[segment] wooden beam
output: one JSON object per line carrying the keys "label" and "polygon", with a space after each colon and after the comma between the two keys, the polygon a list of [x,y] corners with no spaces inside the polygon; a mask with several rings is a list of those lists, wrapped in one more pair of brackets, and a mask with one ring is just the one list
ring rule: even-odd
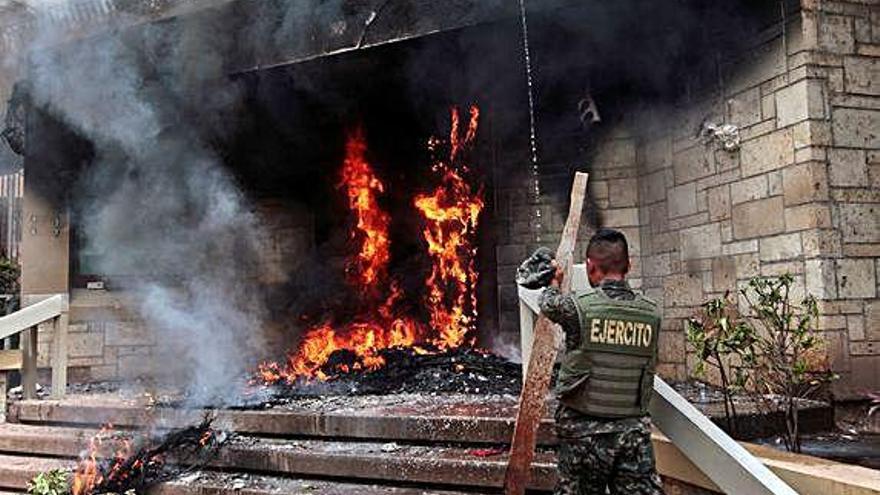
{"label": "wooden beam", "polygon": [[7,371],[21,370],[23,363],[23,352],[19,349],[14,349],[10,350],[0,350],[0,373]]}
{"label": "wooden beam", "polygon": [[[529,482],[530,467],[534,456],[537,428],[544,414],[547,394],[549,389],[553,365],[557,357],[556,339],[557,325],[541,314],[534,328],[534,338],[527,371],[520,398],[516,422],[504,484],[505,495],[523,495]],[[561,289],[565,293],[569,292],[571,285],[570,275],[588,180],[588,174],[576,172],[571,194],[570,209],[556,254],[556,259],[567,275],[564,279]]]}

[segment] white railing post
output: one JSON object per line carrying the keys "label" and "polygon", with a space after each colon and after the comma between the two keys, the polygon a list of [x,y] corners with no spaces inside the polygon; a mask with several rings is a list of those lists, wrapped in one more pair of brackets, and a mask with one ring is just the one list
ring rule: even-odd
{"label": "white railing post", "polygon": [[[22,377],[22,392],[25,399],[36,398],[38,345],[38,326],[43,323],[52,322],[54,332],[53,337],[54,344],[52,377],[53,381],[53,396],[62,397],[66,388],[67,376],[67,337],[68,325],[67,304],[63,295],[54,295],[0,318],[0,340],[16,335],[20,335],[20,349],[16,351],[5,350],[0,353],[0,374],[10,370],[20,369]],[[0,405],[0,411],[5,412],[5,405]],[[4,388],[6,383],[4,374],[3,381]]]}
{"label": "white railing post", "polygon": [[53,319],[53,345],[52,368],[52,398],[57,400],[63,398],[66,392],[67,380],[68,352],[68,313],[64,311],[61,315]]}
{"label": "white railing post", "polygon": [[22,371],[22,390],[23,398],[27,400],[36,398],[37,370],[38,336],[38,327],[35,325],[22,332],[21,348],[23,356]]}
{"label": "white railing post", "polygon": [[530,290],[522,287],[518,287],[520,315],[520,335],[523,378],[525,379],[531,357],[531,353],[534,341],[534,328],[536,321],[536,316],[540,313],[539,304],[539,296],[541,291],[537,290]]}
{"label": "white railing post", "polygon": [[7,399],[7,378],[8,372],[0,370],[0,424],[6,423]]}

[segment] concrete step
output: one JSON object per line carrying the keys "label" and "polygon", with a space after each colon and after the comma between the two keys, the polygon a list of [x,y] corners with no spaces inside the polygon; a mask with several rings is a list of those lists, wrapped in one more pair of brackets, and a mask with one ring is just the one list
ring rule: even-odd
{"label": "concrete step", "polygon": [[[437,463],[431,464],[433,448],[455,445],[460,455],[442,459],[443,470],[466,469],[463,477],[455,476],[450,482],[458,486],[500,486],[505,456],[483,459],[472,455],[473,450],[506,444],[512,436],[514,398],[470,397],[443,397],[420,399],[383,397],[379,398],[343,398],[335,402],[325,400],[303,401],[259,411],[219,410],[216,427],[244,435],[259,443],[259,448],[223,448],[220,460],[227,469],[261,470],[267,459],[271,459],[280,472],[312,476],[363,476],[374,479],[441,483],[445,478],[436,478]],[[0,445],[17,452],[40,452],[46,455],[75,455],[78,435],[90,435],[76,432],[84,424],[92,431],[101,423],[112,421],[117,428],[135,427],[148,424],[169,427],[189,426],[201,420],[202,412],[160,408],[148,413],[142,407],[115,399],[96,399],[88,397],[71,397],[62,402],[30,401],[14,403],[11,418],[32,426],[53,425],[61,429],[42,433],[10,428],[0,438]],[[665,437],[656,434],[654,445],[661,474],[708,488],[715,487]],[[382,444],[394,441],[411,447],[432,446],[424,450],[408,449],[408,456],[417,459],[416,465],[403,472],[405,459],[395,459],[381,451]],[[554,476],[552,455],[536,468],[536,487],[552,487]],[[286,446],[271,443],[276,438],[293,439],[311,448],[314,442],[329,441],[332,448],[327,452],[316,446],[311,452],[290,450],[291,440],[286,441]],[[552,433],[552,422],[548,418],[540,428],[540,437],[545,449],[556,441]],[[359,442],[368,445],[356,453],[344,454]],[[38,440],[40,434],[58,439],[51,443]]]}
{"label": "concrete step", "polygon": [[73,428],[27,425],[7,423],[8,424],[0,424],[0,453],[75,458],[86,448],[91,439],[99,430]]}
{"label": "concrete step", "polygon": [[[381,442],[345,441],[321,439],[299,440],[240,436],[234,438],[220,450],[212,466],[219,469],[244,471],[278,475],[356,479],[386,482],[489,488],[502,487],[507,453],[487,457],[481,456],[473,448],[460,446],[395,444]],[[0,453],[50,456],[70,459],[69,466],[96,431],[65,427],[6,424],[0,426]],[[541,452],[533,463],[532,489],[551,490],[556,481],[555,456],[552,452]]]}
{"label": "concrete step", "polygon": [[[405,445],[358,442],[339,442],[310,440],[294,442],[274,439],[260,439],[252,443],[234,444],[221,450],[216,466],[221,467],[233,466],[246,470],[328,477],[341,475],[347,478],[392,481],[398,480],[409,483],[488,488],[502,488],[507,461],[507,453],[486,457],[478,456],[473,449],[435,445]],[[540,451],[533,461],[530,488],[538,490],[552,490],[557,478],[554,453]]]}
{"label": "concrete step", "polygon": [[39,473],[55,469],[65,469],[70,467],[70,462],[65,460],[42,458],[24,455],[21,456],[0,454],[0,490],[25,490],[28,482]]}
{"label": "concrete step", "polygon": [[[296,495],[348,495],[355,493],[362,495],[458,495],[479,494],[488,492],[462,492],[425,488],[389,486],[385,485],[336,482],[318,479],[307,479],[248,474],[201,471],[184,474],[180,479],[156,486],[151,491],[151,495],[276,495],[280,493]],[[28,481],[41,472],[58,468],[63,469],[69,468],[71,462],[25,456],[10,456],[0,455],[0,495],[21,495],[26,489]]]}
{"label": "concrete step", "polygon": [[349,495],[353,494],[364,495],[476,495],[485,494],[490,492],[462,492],[413,487],[399,487],[383,485],[360,484],[311,479],[290,478],[260,475],[248,475],[201,471],[183,476],[178,480],[162,484],[151,490],[151,495],[276,495],[280,494],[303,495]]}
{"label": "concrete step", "polygon": [[[258,411],[219,410],[215,424],[219,428],[255,436],[291,436],[362,439],[417,442],[449,442],[475,444],[501,444],[511,441],[514,421],[513,402],[496,399],[479,404],[451,407],[438,404],[415,407],[397,404],[377,405],[366,408],[329,408],[318,410],[293,405]],[[148,413],[142,407],[117,405],[39,401],[26,401],[13,404],[10,413],[11,420],[31,424],[78,425],[96,426],[109,421],[117,427],[132,428],[148,424],[165,428],[179,428],[198,423],[206,411],[160,408]],[[537,442],[542,445],[554,445],[556,441],[552,426],[552,421],[549,417],[540,425]]]}

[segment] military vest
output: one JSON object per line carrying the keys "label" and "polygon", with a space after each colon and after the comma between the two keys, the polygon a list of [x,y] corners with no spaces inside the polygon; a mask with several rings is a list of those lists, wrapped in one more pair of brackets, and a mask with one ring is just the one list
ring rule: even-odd
{"label": "military vest", "polygon": [[633,300],[612,299],[601,289],[591,289],[574,295],[580,322],[580,343],[578,348],[568,350],[562,360],[557,383],[557,391],[561,403],[586,415],[611,418],[646,416],[653,389],[653,380],[657,356],[657,346],[661,320],[655,303],[646,297],[636,294]]}

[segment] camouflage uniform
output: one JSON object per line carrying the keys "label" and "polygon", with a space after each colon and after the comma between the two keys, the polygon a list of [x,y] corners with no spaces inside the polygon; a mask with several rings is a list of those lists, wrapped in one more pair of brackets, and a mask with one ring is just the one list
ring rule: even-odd
{"label": "camouflage uniform", "polygon": [[[607,493],[633,495],[654,495],[663,493],[661,481],[656,471],[653,451],[650,435],[650,421],[648,417],[609,419],[588,416],[561,404],[556,413],[556,430],[559,441],[558,465],[559,481],[555,493],[559,495],[603,495]],[[562,326],[566,339],[566,350],[579,347],[581,335],[578,312],[573,298],[562,295],[558,289],[550,287],[543,291],[540,301],[541,310],[549,318]],[[625,282],[605,281],[599,286],[610,297],[616,299],[628,299],[635,296]]]}

